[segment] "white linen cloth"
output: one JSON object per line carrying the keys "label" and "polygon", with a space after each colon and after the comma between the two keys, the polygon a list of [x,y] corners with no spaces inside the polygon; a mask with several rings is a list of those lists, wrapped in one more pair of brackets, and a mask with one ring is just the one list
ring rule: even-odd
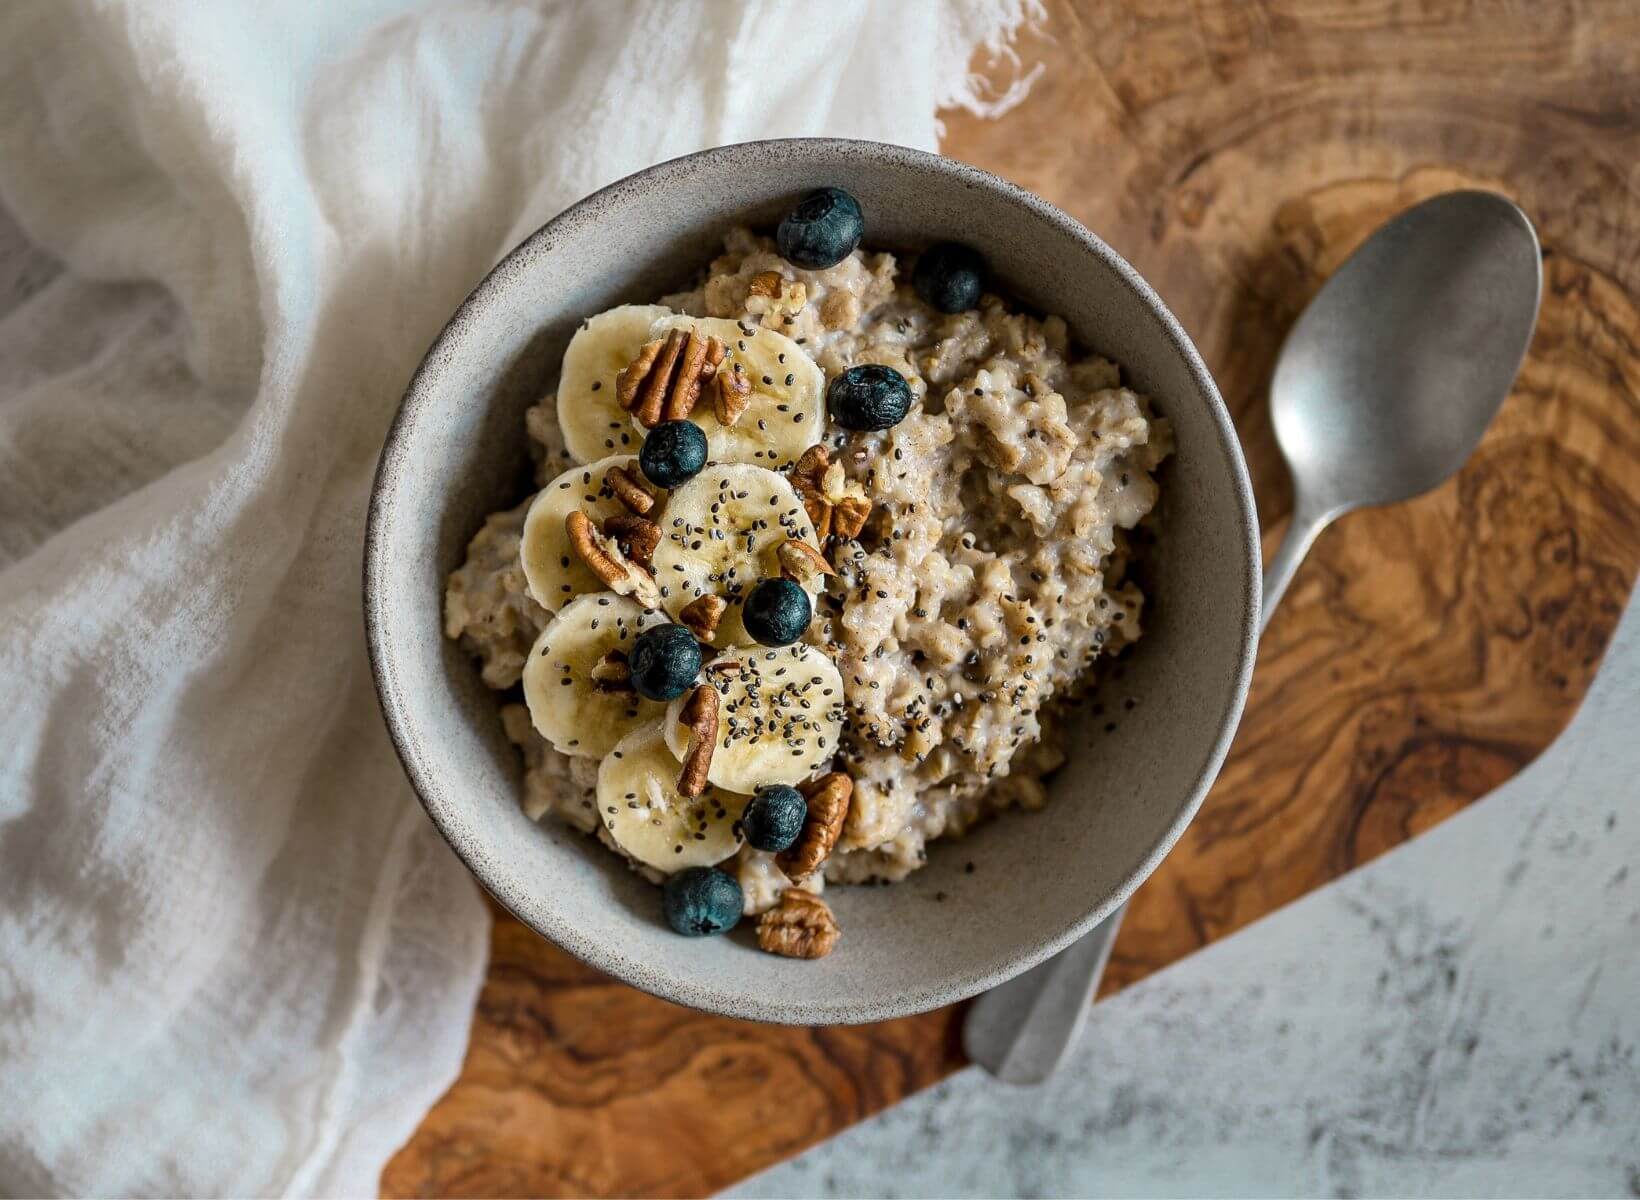
{"label": "white linen cloth", "polygon": [[0,1191],[9,1193],[364,1194],[460,1066],[489,931],[476,888],[424,818],[383,734],[363,648],[359,581],[367,493],[383,435],[418,358],[466,292],[509,247],[573,200],[639,167],[714,143],[823,132],[934,147],[937,106],[1007,104],[1016,92],[982,99],[966,70],[977,45],[999,50],[1035,0],[895,0],[883,3],[410,3],[400,0],[95,3],[11,0],[0,6],[0,194],[12,247],[0,257],[0,1020]]}

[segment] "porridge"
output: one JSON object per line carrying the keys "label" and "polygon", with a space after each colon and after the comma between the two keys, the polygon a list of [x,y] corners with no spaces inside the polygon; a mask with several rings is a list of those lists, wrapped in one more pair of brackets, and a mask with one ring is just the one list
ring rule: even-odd
{"label": "porridge", "polygon": [[566,350],[557,391],[526,413],[539,492],[485,521],[447,585],[446,632],[477,658],[487,685],[524,694],[501,711],[506,731],[525,756],[524,810],[589,832],[665,889],[665,915],[684,934],[717,932],[756,914],[760,947],[799,958],[827,954],[840,934],[822,895],[827,884],[899,881],[926,861],[927,844],[1011,807],[1039,808],[1045,779],[1063,760],[1055,715],[1093,680],[1093,663],[1139,637],[1143,598],[1128,573],[1133,533],[1157,502],[1156,467],[1171,450],[1170,428],[1107,360],[1073,352],[1062,319],[1021,314],[983,288],[983,262],[961,246],[940,245],[918,255],[908,275],[894,255],[860,250],[860,212],[848,194],[830,188],[803,201],[772,238],[736,229],[694,290],[592,316]]}

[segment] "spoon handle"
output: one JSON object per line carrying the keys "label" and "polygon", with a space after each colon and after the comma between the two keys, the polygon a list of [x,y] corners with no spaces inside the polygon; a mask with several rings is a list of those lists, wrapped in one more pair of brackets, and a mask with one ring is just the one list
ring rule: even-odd
{"label": "spoon handle", "polygon": [[[1125,903],[1071,946],[1026,973],[981,995],[969,1010],[963,1030],[964,1049],[970,1058],[993,1076],[1007,1083],[1026,1085],[1044,1083],[1058,1067],[1085,1023],[1125,909]],[[1339,513],[1313,508],[1300,499],[1285,535],[1264,574],[1260,628],[1262,632],[1315,538]]]}
{"label": "spoon handle", "polygon": [[1321,531],[1337,516],[1336,512],[1314,509],[1300,497],[1284,537],[1263,575],[1263,599],[1260,621],[1261,634],[1268,625],[1274,611],[1301,563]]}
{"label": "spoon handle", "polygon": [[1066,949],[1027,972],[982,994],[973,1004],[964,1022],[963,1047],[969,1058],[1001,1082],[1023,1086],[1043,1083],[1055,1072],[1091,1012],[1093,995],[1106,964],[1125,910],[1125,904]]}

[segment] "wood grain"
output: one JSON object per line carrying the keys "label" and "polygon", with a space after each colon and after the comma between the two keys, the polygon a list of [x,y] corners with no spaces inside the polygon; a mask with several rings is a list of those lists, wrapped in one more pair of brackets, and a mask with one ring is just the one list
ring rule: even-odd
{"label": "wood grain", "polygon": [[[1406,506],[1354,514],[1320,538],[1262,645],[1249,709],[1222,777],[1185,838],[1134,900],[1105,988],[1128,984],[1399,844],[1462,808],[1528,764],[1566,724],[1591,680],[1640,562],[1640,5],[1198,0],[1059,1],[1019,54],[1047,67],[1025,104],[994,122],[950,115],[945,149],[1047,196],[1103,235],[1154,283],[1197,341],[1231,405],[1252,468],[1269,550],[1285,524],[1291,495],[1271,434],[1263,393],[1283,333],[1327,275],[1381,220],[1422,197],[1462,185],[1495,188],[1517,198],[1537,223],[1545,245],[1546,297],[1530,357],[1517,387],[1471,464],[1454,482]],[[703,1017],[612,983],[498,914],[490,969],[462,1076],[383,1175],[387,1195],[682,1195],[707,1193],[810,1145],[960,1066],[954,1009],[869,1027],[790,1030]]]}

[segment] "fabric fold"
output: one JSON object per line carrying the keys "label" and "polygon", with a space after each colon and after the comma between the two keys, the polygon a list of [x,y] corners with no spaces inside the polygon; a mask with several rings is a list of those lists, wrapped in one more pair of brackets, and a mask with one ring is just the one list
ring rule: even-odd
{"label": "fabric fold", "polygon": [[938,103],[984,104],[967,71],[975,46],[998,46],[1036,7],[1030,0],[828,4],[823,22],[807,6],[661,3],[250,3],[16,0],[0,15],[0,335],[0,853],[0,1086],[0,1189],[15,1194],[359,1194],[374,1191],[382,1165],[457,1074],[483,969],[489,924],[476,888],[421,813],[381,727],[363,645],[359,585],[363,525],[376,456],[403,389],[426,347],[467,292],[514,243],[580,196],[650,163],[719,142],[828,132],[934,147]]}

